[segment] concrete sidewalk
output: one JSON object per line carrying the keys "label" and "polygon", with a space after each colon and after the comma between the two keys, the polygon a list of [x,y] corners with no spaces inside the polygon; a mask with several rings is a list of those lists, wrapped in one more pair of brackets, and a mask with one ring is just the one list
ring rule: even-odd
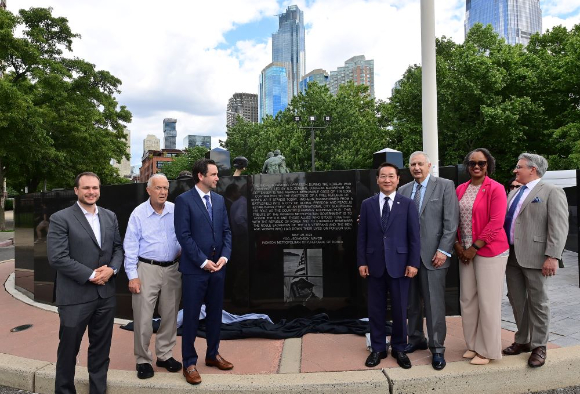
{"label": "concrete sidewalk", "polygon": [[[133,333],[115,327],[111,352],[108,393],[158,393],[161,389],[177,393],[196,391],[212,393],[223,392],[301,393],[305,392],[352,393],[367,392],[416,393],[430,391],[434,392],[457,393],[474,390],[501,393],[519,393],[580,385],[580,345],[580,289],[578,285],[578,267],[576,253],[566,252],[566,267],[550,280],[550,296],[552,300],[552,329],[546,366],[538,369],[527,368],[527,355],[505,357],[486,366],[473,366],[460,357],[465,350],[460,317],[449,317],[446,356],[449,365],[442,371],[434,371],[430,365],[430,353],[426,350],[409,354],[414,367],[409,370],[399,369],[390,354],[377,368],[369,369],[363,365],[367,355],[364,338],[353,335],[309,334],[301,338],[282,340],[252,339],[221,341],[220,353],[235,364],[233,371],[221,371],[207,367],[200,363],[198,367],[203,380],[201,385],[192,387],[186,383],[181,373],[171,374],[154,367],[156,374],[152,379],[137,380],[133,352]],[[6,291],[0,293],[0,369],[0,384],[41,393],[53,393],[59,322],[57,313],[29,305],[30,301],[14,292],[13,277],[14,261],[0,262],[0,280],[6,283]],[[79,393],[88,393],[88,375],[86,369],[87,340],[85,336],[79,356],[77,377]],[[511,310],[504,305],[502,343],[507,347],[513,340]],[[9,332],[12,327],[32,323],[32,328],[19,332]],[[200,354],[205,353],[205,339],[198,338],[196,345]],[[173,356],[180,360],[180,337]]]}

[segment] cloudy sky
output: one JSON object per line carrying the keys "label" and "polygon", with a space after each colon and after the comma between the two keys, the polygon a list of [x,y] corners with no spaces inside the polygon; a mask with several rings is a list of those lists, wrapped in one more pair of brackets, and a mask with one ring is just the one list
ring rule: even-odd
{"label": "cloudy sky", "polygon": [[[226,107],[228,99],[236,92],[258,93],[258,74],[271,60],[271,34],[278,30],[277,14],[284,12],[288,5],[297,4],[303,12],[306,25],[306,71],[318,68],[334,70],[352,56],[362,55],[375,60],[375,92],[377,98],[387,99],[393,86],[410,64],[420,64],[420,0],[214,0],[210,1],[172,0],[159,1],[101,0],[7,0],[8,9],[13,12],[30,7],[52,7],[54,15],[67,17],[72,30],[83,37],[73,44],[74,54],[112,73],[123,81],[122,92],[118,100],[133,113],[133,120],[129,127],[131,131],[131,165],[139,164],[143,149],[142,141],[147,134],[153,134],[162,140],[162,120],[167,117],[177,118],[177,147],[181,149],[183,139],[187,134],[212,135],[212,147],[217,147],[219,139],[225,139]],[[448,36],[458,43],[464,40],[465,0],[436,0],[436,36]],[[576,0],[541,0],[544,30],[560,24],[570,27],[580,22],[580,2]]]}

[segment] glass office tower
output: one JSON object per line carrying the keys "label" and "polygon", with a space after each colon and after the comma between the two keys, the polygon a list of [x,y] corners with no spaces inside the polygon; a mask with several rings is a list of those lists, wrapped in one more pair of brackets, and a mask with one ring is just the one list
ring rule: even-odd
{"label": "glass office tower", "polygon": [[491,24],[495,32],[505,39],[508,44],[512,45],[520,43],[524,45],[527,45],[532,34],[542,31],[542,13],[539,0],[466,0],[465,35],[475,23],[481,23],[484,25]]}
{"label": "glass office tower", "polygon": [[321,69],[315,69],[304,76],[300,82],[299,86],[301,93],[305,94],[307,89],[310,82],[316,82],[320,85],[325,85],[328,83],[329,75],[325,70]]}
{"label": "glass office tower", "polygon": [[163,121],[164,143],[164,149],[176,149],[176,137],[177,133],[176,128],[177,119],[169,118],[165,118]]}
{"label": "glass office tower", "polygon": [[305,33],[303,13],[297,6],[292,5],[287,8],[285,13],[279,15],[279,28],[277,32],[272,34],[272,62],[277,63],[282,63],[287,70],[291,88],[288,92],[289,100],[299,92],[299,84],[302,78],[305,74]]}
{"label": "glass office tower", "polygon": [[259,88],[259,112],[258,116],[260,123],[266,115],[276,116],[279,111],[284,110],[288,104],[288,91],[290,88],[290,80],[287,75],[287,70],[282,63],[272,63],[263,69],[260,75]]}

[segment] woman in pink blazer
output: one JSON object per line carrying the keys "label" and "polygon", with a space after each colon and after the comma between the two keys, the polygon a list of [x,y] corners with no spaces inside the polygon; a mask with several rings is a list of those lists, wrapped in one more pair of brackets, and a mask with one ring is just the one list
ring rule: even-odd
{"label": "woman in pink blazer", "polygon": [[464,335],[468,351],[462,356],[471,359],[471,364],[480,365],[488,364],[492,360],[502,358],[501,333],[501,304],[505,271],[509,252],[509,246],[503,226],[507,207],[507,199],[503,186],[489,177],[495,169],[495,160],[486,148],[477,148],[466,156],[464,163],[471,179],[467,182],[458,186],[456,191],[460,208],[460,220],[457,239],[454,247],[460,262],[460,301]]}

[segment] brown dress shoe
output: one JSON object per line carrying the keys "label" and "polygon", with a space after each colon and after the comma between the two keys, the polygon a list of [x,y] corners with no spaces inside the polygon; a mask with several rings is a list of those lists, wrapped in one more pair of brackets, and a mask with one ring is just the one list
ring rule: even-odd
{"label": "brown dress shoe", "polygon": [[221,370],[230,370],[233,368],[233,364],[229,362],[222,357],[218,354],[215,359],[216,360],[207,359],[206,357],[205,362],[206,366],[209,366],[216,367]]}
{"label": "brown dress shoe", "polygon": [[541,346],[532,350],[532,353],[528,360],[528,365],[533,368],[541,367],[545,364],[546,356],[546,348],[545,346]]}
{"label": "brown dress shoe", "polygon": [[521,344],[514,342],[513,344],[508,347],[504,349],[503,349],[502,353],[505,355],[517,355],[523,352],[530,352],[531,350],[529,343],[527,344]]}
{"label": "brown dress shoe", "polygon": [[199,373],[198,372],[195,365],[190,365],[190,366],[186,368],[184,366],[183,370],[183,374],[185,378],[188,383],[193,385],[200,384],[202,380]]}

